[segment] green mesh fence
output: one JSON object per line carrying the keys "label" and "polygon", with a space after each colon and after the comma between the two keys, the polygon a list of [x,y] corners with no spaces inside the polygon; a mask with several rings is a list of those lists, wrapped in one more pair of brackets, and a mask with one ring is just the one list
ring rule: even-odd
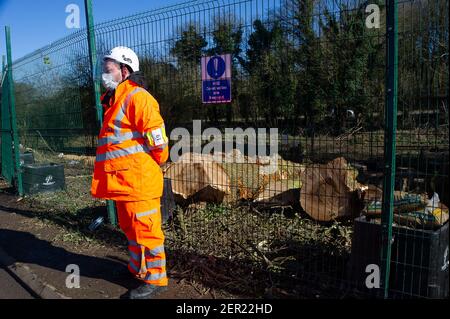
{"label": "green mesh fence", "polygon": [[[216,128],[222,133],[227,128],[278,128],[278,167],[275,173],[266,173],[264,163],[268,158],[253,159],[248,152],[253,143],[266,146],[270,142],[265,138],[251,142],[243,130],[241,141],[234,141],[234,160],[218,160],[227,178],[213,179],[212,188],[227,189],[224,199],[214,203],[192,203],[194,198],[180,199],[178,208],[165,230],[167,245],[175,259],[173,269],[213,285],[220,281],[230,291],[255,295],[306,296],[339,296],[356,293],[366,296],[383,296],[383,289],[366,289],[366,266],[373,264],[382,267],[381,250],[385,248],[380,223],[383,183],[387,161],[384,156],[386,124],[385,115],[387,58],[386,35],[386,7],[384,1],[372,1],[379,9],[379,27],[368,27],[367,19],[371,12],[366,1],[288,0],[224,0],[220,1],[194,1],[118,19],[95,25],[96,46],[99,61],[108,49],[120,45],[128,46],[138,54],[149,91],[158,101],[169,133],[179,127],[193,133],[193,120],[201,120],[202,129]],[[436,193],[441,198],[435,213],[444,218],[449,201],[448,172],[449,161],[448,100],[448,0],[398,1],[398,102],[394,186],[394,222],[389,297],[441,297],[448,293],[448,265],[445,271],[445,249],[448,245],[448,226],[431,227],[411,214],[424,210],[426,203]],[[69,188],[74,191],[75,215],[103,204],[89,198],[90,179],[96,146],[97,123],[85,29],[15,61],[13,65],[18,126],[21,145],[34,150],[38,161],[64,162]],[[202,105],[201,57],[225,53],[232,54],[232,103]],[[195,172],[172,166],[172,184],[196,181]],[[412,209],[402,207],[406,197],[420,194],[422,200]],[[371,208],[377,217],[359,224],[353,221]],[[336,158],[343,158],[334,174],[327,171],[325,165]],[[309,204],[319,206],[316,216],[302,200],[320,191]],[[327,212],[337,204],[339,218],[326,219]],[[171,136],[171,147],[176,146],[178,136]],[[205,174],[218,175],[217,170],[209,168]],[[337,182],[343,173],[347,182]]]}

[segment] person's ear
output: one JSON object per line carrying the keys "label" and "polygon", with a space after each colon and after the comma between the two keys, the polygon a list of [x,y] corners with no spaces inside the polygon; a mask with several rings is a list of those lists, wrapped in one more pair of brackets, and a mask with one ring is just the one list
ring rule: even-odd
{"label": "person's ear", "polygon": [[121,70],[122,80],[124,80],[128,77],[129,73],[127,67],[125,65],[121,65]]}

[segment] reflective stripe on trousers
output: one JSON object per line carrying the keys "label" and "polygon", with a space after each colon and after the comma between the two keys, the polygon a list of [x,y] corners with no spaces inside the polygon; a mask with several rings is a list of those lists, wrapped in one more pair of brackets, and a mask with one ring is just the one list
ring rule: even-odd
{"label": "reflective stripe on trousers", "polygon": [[129,241],[128,249],[130,254],[129,269],[132,273],[138,276],[145,282],[157,285],[164,286],[168,284],[168,280],[166,270],[166,259],[164,245],[164,235],[161,228],[160,198],[157,199],[134,202],[128,202],[116,201],[120,227],[127,237]]}
{"label": "reflective stripe on trousers", "polygon": [[[166,260],[165,256],[153,255],[154,250],[151,254],[148,248],[143,247],[142,245],[134,246],[144,252],[139,254],[129,248],[130,257],[129,266],[134,274],[144,276],[145,274],[144,281],[153,281],[167,278],[165,267],[166,267]],[[164,249],[159,249],[158,252],[164,252]]]}

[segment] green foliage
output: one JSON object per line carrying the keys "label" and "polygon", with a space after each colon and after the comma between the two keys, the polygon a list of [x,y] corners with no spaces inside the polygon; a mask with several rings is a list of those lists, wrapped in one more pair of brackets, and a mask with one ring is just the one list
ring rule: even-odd
{"label": "green foliage", "polygon": [[254,25],[255,31],[251,34],[248,43],[247,58],[242,65],[250,77],[251,87],[251,94],[256,98],[251,102],[256,103],[255,107],[259,116],[263,116],[267,124],[274,128],[278,125],[277,120],[280,117],[287,117],[293,111],[295,88],[296,82],[293,65],[293,51],[287,44],[286,34],[278,22],[266,26],[259,20],[255,20]]}
{"label": "green foliage", "polygon": [[362,114],[367,115],[377,110],[375,109],[368,109],[368,97],[371,92],[371,87],[372,83],[369,72],[371,68],[369,61],[369,57],[373,54],[375,49],[370,43],[372,38],[365,25],[365,19],[364,6],[354,11],[350,11],[344,4],[341,8],[339,20],[326,9],[325,20],[321,25],[326,43],[330,44],[323,48],[324,57],[328,64],[327,68],[323,70],[323,75],[327,80],[324,87],[325,91],[333,93],[326,96],[326,104],[332,107],[336,118],[334,122],[334,129],[335,133],[341,133],[344,123],[347,110],[353,110],[357,116]]}
{"label": "green foliage", "polygon": [[170,53],[176,57],[181,65],[196,63],[199,63],[204,49],[207,45],[207,43],[203,36],[200,35],[197,28],[194,24],[189,24],[186,29],[181,32],[181,38],[176,41],[174,45],[170,51]]}

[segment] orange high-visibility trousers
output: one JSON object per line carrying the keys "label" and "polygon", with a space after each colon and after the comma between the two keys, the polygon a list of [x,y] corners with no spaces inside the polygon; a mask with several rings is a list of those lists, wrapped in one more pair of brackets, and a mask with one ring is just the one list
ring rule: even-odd
{"label": "orange high-visibility trousers", "polygon": [[164,248],[164,235],[161,226],[161,221],[160,198],[155,199],[139,201],[116,201],[119,223],[120,227],[125,234],[129,242],[128,248],[130,256],[128,267],[131,273],[145,282],[151,284],[159,286],[168,286],[168,280],[166,270],[166,258]]}

